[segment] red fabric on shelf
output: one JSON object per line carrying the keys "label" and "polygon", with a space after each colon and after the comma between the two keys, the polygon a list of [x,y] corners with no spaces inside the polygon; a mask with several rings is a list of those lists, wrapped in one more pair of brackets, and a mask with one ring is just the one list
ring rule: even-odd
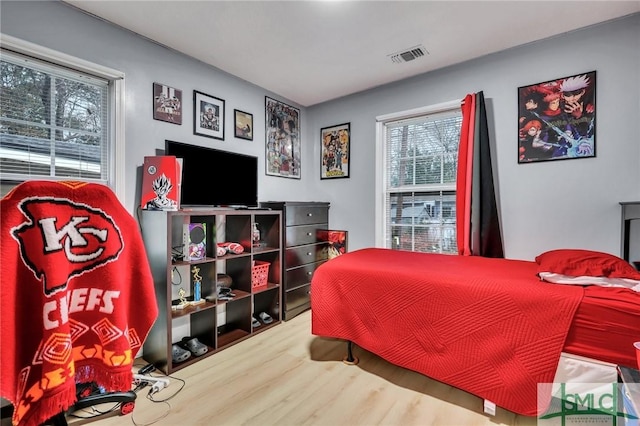
{"label": "red fabric on shelf", "polygon": [[131,389],[133,361],[158,313],[152,276],[137,222],[120,203],[113,192],[104,185],[73,182],[28,181],[18,186],[1,200],[2,297],[0,301],[1,360],[0,395],[14,404],[13,425],[36,425],[69,408],[76,400],[76,382],[94,382],[108,391],[127,391]]}
{"label": "red fabric on shelf", "polygon": [[413,370],[491,401],[504,408],[520,414],[537,415],[537,383],[552,383],[566,337],[584,292],[582,287],[548,284],[536,277],[537,265],[533,262],[492,258],[418,253],[370,248],[350,252],[320,266],[315,272],[311,282],[312,334],[348,340],[394,364]]}

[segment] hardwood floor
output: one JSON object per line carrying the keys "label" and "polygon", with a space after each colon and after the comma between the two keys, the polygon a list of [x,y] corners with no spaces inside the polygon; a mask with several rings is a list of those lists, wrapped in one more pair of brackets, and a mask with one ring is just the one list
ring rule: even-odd
{"label": "hardwood floor", "polygon": [[[92,425],[101,426],[134,424],[139,425],[293,425],[317,425],[321,426],[352,425],[364,426],[375,425],[536,425],[536,418],[517,415],[499,408],[495,417],[482,414],[483,401],[474,396],[416,373],[395,366],[357,347],[353,351],[360,361],[355,367],[342,362],[347,344],[338,340],[319,338],[311,334],[310,311],[175,373],[169,387],[153,396],[159,400],[172,398],[163,403],[154,403],[146,398],[147,387],[139,393],[133,413],[125,416],[111,415],[92,420]],[[185,381],[184,389],[175,394],[180,385],[178,378]],[[87,423],[68,417],[69,424]],[[110,407],[105,405],[97,408],[103,410]]]}

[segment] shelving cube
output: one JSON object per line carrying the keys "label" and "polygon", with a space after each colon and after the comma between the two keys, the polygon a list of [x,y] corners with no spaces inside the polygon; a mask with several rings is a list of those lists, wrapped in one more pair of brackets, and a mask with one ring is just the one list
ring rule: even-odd
{"label": "shelving cube", "polygon": [[[283,254],[283,248],[281,212],[268,210],[240,210],[212,208],[172,211],[142,210],[140,224],[147,254],[154,279],[159,314],[143,346],[143,358],[167,374],[171,373],[194,363],[281,323],[281,293],[282,285],[280,271]],[[207,353],[198,357],[192,356],[184,362],[174,363],[172,359],[172,345],[179,342],[184,336],[195,337],[209,348]],[[179,309],[175,307],[180,304],[180,288],[184,289],[184,296],[189,302],[193,297],[193,267],[198,268],[201,285],[201,297],[206,301],[197,305]],[[258,288],[251,288],[252,265],[256,262],[269,262],[269,274],[267,284]],[[228,275],[232,280],[231,288],[234,295],[231,300],[219,300],[218,295],[218,274]],[[224,242],[237,242],[245,249],[240,254],[226,253],[218,256],[217,245]],[[193,260],[185,259],[185,250],[189,250],[189,244],[202,244],[197,249],[204,249],[204,258]],[[192,242],[188,237],[190,224],[201,224],[204,231],[204,239]],[[252,328],[252,317],[264,311],[272,318],[273,322]],[[258,245],[252,244],[252,232],[255,227],[261,230],[261,239]]]}

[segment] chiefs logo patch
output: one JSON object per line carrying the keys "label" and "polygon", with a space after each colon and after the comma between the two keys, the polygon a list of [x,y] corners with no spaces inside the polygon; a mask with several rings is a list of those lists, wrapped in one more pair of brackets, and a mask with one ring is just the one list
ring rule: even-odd
{"label": "chiefs logo patch", "polygon": [[23,262],[44,285],[45,294],[50,295],[64,289],[71,278],[101,267],[117,259],[123,249],[124,245],[120,230],[111,217],[101,210],[81,203],[75,203],[67,199],[49,198],[26,198],[18,206],[28,220],[12,229],[12,236],[18,241]]}

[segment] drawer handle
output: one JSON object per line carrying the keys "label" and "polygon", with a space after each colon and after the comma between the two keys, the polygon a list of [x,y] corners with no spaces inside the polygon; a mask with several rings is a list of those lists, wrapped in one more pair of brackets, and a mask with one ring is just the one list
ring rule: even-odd
{"label": "drawer handle", "polygon": [[312,213],[308,213],[307,215],[308,217],[312,217],[314,215]]}
{"label": "drawer handle", "polygon": [[308,231],[307,236],[312,236],[313,235],[310,231],[309,233]]}
{"label": "drawer handle", "polygon": [[307,256],[310,256],[314,253],[309,252],[307,252]]}
{"label": "drawer handle", "polygon": [[307,274],[307,275],[311,276],[313,272],[312,271],[308,271]]}

